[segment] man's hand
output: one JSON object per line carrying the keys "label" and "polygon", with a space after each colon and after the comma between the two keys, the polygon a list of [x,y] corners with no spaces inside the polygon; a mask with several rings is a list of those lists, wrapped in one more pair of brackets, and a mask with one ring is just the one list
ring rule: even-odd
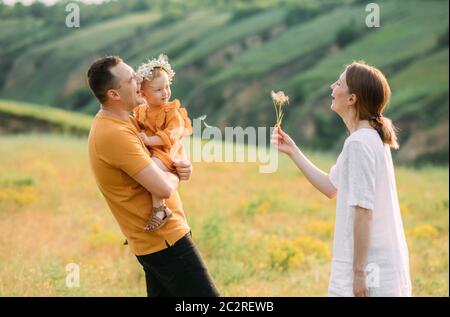
{"label": "man's hand", "polygon": [[353,283],[353,292],[355,297],[369,297],[369,294],[368,289],[366,283],[366,276],[365,272],[354,272]]}
{"label": "man's hand", "polygon": [[190,161],[188,160],[181,160],[177,161],[174,161],[174,165],[179,176],[180,180],[184,180],[186,181],[190,179],[192,172],[192,165]]}

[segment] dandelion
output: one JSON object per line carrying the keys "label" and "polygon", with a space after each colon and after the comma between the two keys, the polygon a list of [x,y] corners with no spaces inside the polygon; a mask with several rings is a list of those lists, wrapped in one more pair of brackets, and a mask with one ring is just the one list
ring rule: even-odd
{"label": "dandelion", "polygon": [[206,128],[212,128],[212,126],[208,125],[205,120],[207,117],[207,115],[203,115],[195,119],[201,120],[200,121],[204,124]]}
{"label": "dandelion", "polygon": [[276,94],[272,89],[271,94],[272,100],[275,108],[276,114],[276,125],[277,127],[281,127],[282,120],[284,116],[283,106],[288,103],[289,103],[289,97],[285,95],[286,94],[282,91],[278,91]]}

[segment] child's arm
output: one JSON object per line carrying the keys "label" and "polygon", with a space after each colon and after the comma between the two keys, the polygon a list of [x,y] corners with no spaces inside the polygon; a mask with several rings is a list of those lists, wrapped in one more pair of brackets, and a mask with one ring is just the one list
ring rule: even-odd
{"label": "child's arm", "polygon": [[170,148],[182,138],[184,130],[184,120],[180,114],[178,113],[177,109],[172,109],[166,113],[166,125],[164,129],[156,131],[155,136],[158,136],[162,142],[162,146]]}
{"label": "child's arm", "polygon": [[165,144],[161,137],[157,136],[158,135],[151,136],[147,136],[144,132],[140,132],[138,135],[139,137],[143,142],[146,146],[160,146]]}
{"label": "child's arm", "polygon": [[181,116],[176,109],[173,109],[167,113],[166,118],[166,127],[162,130],[158,130],[154,136],[148,136],[143,132],[138,133],[139,138],[141,139],[146,146],[159,146],[170,147],[182,137],[184,129],[184,120]]}

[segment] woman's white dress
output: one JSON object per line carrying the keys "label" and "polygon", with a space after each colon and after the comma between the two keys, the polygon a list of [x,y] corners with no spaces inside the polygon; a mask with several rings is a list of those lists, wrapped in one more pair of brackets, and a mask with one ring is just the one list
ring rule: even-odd
{"label": "woman's white dress", "polygon": [[330,170],[329,179],[337,189],[336,218],[334,237],[333,256],[329,286],[329,296],[353,296],[353,229],[355,206],[359,206],[373,211],[371,234],[366,271],[369,290],[369,296],[411,296],[411,284],[410,280],[408,252],[398,201],[393,163],[389,146],[384,144],[376,131],[370,128],[361,128],[352,133],[346,140],[342,151],[337,160],[336,164]]}

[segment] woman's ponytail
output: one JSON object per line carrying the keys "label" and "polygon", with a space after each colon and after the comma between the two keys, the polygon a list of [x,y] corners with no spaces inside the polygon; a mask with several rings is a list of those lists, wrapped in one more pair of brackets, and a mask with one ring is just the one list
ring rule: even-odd
{"label": "woman's ponytail", "polygon": [[397,129],[389,118],[382,116],[372,116],[369,120],[370,125],[377,131],[383,143],[388,144],[391,148],[398,149],[399,145],[397,141],[397,133],[398,129]]}

